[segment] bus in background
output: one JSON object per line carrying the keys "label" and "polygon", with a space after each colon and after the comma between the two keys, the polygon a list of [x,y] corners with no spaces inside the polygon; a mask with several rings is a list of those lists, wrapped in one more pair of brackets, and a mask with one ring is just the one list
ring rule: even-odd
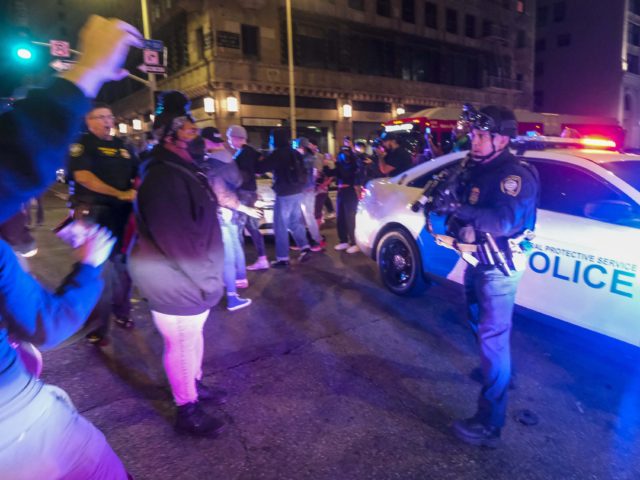
{"label": "bus in background", "polygon": [[[557,114],[533,112],[516,108],[514,112],[518,122],[519,135],[525,135],[534,132],[541,135],[554,136],[560,136],[565,129],[581,136],[602,137],[613,140],[619,150],[624,147],[624,131],[616,119],[612,118]],[[427,109],[383,123],[384,130],[404,134],[413,139],[413,144],[420,143],[413,148],[419,149],[424,146],[424,132],[430,133],[434,141],[439,145],[444,146],[451,142],[452,133],[456,130],[462,107],[437,107]]]}

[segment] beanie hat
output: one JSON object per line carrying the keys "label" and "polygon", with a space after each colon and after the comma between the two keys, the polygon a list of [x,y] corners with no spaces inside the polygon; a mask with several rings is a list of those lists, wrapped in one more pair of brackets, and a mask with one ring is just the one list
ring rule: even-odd
{"label": "beanie hat", "polygon": [[232,125],[228,128],[227,132],[227,136],[229,137],[233,137],[247,139],[248,137],[247,132],[245,128],[239,125]]}

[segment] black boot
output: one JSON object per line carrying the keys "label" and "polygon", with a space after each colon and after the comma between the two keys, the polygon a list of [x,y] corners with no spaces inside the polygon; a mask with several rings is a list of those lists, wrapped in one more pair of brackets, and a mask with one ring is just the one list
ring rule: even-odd
{"label": "black boot", "polygon": [[196,384],[198,396],[199,400],[204,401],[210,402],[215,405],[222,405],[226,403],[228,399],[228,395],[226,391],[207,386],[199,380],[196,380]]}
{"label": "black boot", "polygon": [[224,423],[220,420],[210,416],[203,410],[198,402],[194,402],[183,405],[177,407],[177,411],[175,428],[178,432],[201,436],[213,437],[223,431],[224,427]]}
{"label": "black boot", "polygon": [[500,441],[500,428],[484,424],[474,417],[463,420],[458,420],[454,422],[453,427],[454,434],[458,438],[466,443],[477,446],[485,446],[491,448],[496,448]]}

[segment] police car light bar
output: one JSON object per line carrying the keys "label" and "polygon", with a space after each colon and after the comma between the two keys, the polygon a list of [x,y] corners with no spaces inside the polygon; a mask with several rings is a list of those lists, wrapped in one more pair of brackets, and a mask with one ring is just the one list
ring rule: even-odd
{"label": "police car light bar", "polygon": [[410,131],[414,128],[412,123],[401,123],[403,124],[390,125],[386,125],[385,127],[385,131],[389,132],[406,131]]}
{"label": "police car light bar", "polygon": [[616,142],[610,139],[593,137],[571,138],[537,135],[529,135],[525,136],[518,136],[512,140],[512,147],[521,150],[540,150],[556,148],[584,148],[604,150],[613,150],[617,148]]}

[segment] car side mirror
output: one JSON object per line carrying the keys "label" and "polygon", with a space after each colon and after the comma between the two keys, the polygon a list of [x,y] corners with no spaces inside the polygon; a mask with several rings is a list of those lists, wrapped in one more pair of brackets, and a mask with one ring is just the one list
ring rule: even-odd
{"label": "car side mirror", "polygon": [[619,200],[603,200],[605,201],[590,202],[585,205],[584,214],[587,218],[603,221],[616,223],[628,221],[635,218],[635,214],[632,205],[626,202]]}

